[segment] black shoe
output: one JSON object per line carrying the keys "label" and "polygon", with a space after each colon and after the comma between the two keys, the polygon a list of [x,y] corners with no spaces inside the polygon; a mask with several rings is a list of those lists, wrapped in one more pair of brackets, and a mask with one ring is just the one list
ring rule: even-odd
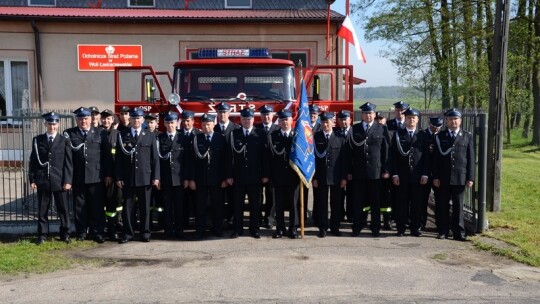
{"label": "black shoe", "polygon": [[86,234],[79,234],[76,238],[77,241],[82,241],[86,240],[87,236]]}
{"label": "black shoe", "polygon": [[333,229],[332,231],[331,229],[331,233],[335,236],[338,237],[342,236],[341,232],[338,230]]}
{"label": "black shoe", "polygon": [[218,231],[213,231],[214,236],[221,238],[224,236],[223,233],[224,232]]}
{"label": "black shoe", "polygon": [[398,231],[396,235],[399,237],[403,237],[404,236],[404,232]]}
{"label": "black shoe", "polygon": [[379,237],[380,236],[380,232],[376,231],[377,232],[373,232],[371,233],[373,237]]}
{"label": "black shoe", "polygon": [[251,233],[251,236],[256,239],[260,239],[261,237],[260,233],[258,232],[255,232]]}
{"label": "black shoe", "polygon": [[353,230],[351,234],[353,237],[358,237],[360,235],[360,231],[358,230]]}
{"label": "black shoe", "polygon": [[279,229],[277,230],[276,230],[272,237],[272,238],[276,239],[278,238],[282,238],[283,234],[284,236],[284,231],[280,229]]}
{"label": "black shoe", "polygon": [[93,240],[97,243],[101,244],[105,242],[104,237],[99,234],[98,234],[94,236]]}
{"label": "black shoe", "polygon": [[417,231],[411,231],[411,236],[419,237],[423,235],[422,234],[419,230]]}
{"label": "black shoe", "polygon": [[44,236],[38,236],[35,242],[36,245],[42,245],[45,241],[46,237]]}
{"label": "black shoe", "polygon": [[194,240],[202,240],[206,237],[205,236],[204,232],[197,232],[194,238]]}
{"label": "black shoe", "polygon": [[385,221],[384,224],[383,229],[389,231],[393,230],[392,229],[391,222],[389,221]]}
{"label": "black shoe", "polygon": [[318,234],[318,237],[321,238],[325,238],[327,234],[326,230],[320,230]]}
{"label": "black shoe", "polygon": [[237,238],[241,235],[237,232],[233,232],[230,236],[230,238]]}
{"label": "black shoe", "polygon": [[60,241],[64,242],[69,244],[71,241],[69,235],[65,235],[67,236],[62,236],[60,237]]}
{"label": "black shoe", "polygon": [[119,238],[118,234],[116,233],[109,233],[108,236],[109,241],[117,241]]}
{"label": "black shoe", "polygon": [[444,239],[448,238],[447,235],[443,234],[439,234],[435,237],[438,239]]}
{"label": "black shoe", "polygon": [[130,239],[123,237],[125,238],[122,238],[118,240],[118,244],[124,244],[130,241],[128,240]]}
{"label": "black shoe", "polygon": [[140,241],[143,242],[147,243],[150,242],[150,238],[148,237],[142,237]]}
{"label": "black shoe", "polygon": [[290,228],[288,233],[288,237],[291,239],[295,239],[299,238],[299,234],[298,233],[297,228]]}
{"label": "black shoe", "polygon": [[466,236],[462,235],[454,235],[453,239],[457,241],[459,241],[463,242],[467,241],[467,240]]}

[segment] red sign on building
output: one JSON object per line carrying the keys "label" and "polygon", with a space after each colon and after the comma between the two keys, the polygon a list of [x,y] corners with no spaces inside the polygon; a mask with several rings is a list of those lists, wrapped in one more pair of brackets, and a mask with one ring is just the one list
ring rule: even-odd
{"label": "red sign on building", "polygon": [[77,45],[78,59],[78,71],[114,71],[114,68],[118,66],[142,66],[142,45]]}

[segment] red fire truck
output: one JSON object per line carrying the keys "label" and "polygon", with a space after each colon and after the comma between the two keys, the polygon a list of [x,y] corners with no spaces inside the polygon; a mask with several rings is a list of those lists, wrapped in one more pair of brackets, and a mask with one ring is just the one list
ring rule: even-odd
{"label": "red fire truck", "polygon": [[298,108],[301,79],[303,78],[307,88],[309,104],[317,104],[322,111],[338,112],[343,109],[353,111],[353,67],[348,65],[334,65],[316,66],[304,68],[298,67],[291,60],[273,59],[268,49],[258,48],[254,49],[198,49],[197,59],[183,60],[175,63],[172,76],[167,72],[156,72],[151,66],[115,67],[115,111],[125,105],[131,107],[141,107],[151,113],[165,113],[169,111],[181,112],[187,110],[194,112],[197,118],[205,113],[215,112],[215,105],[224,101],[231,105],[231,120],[238,122],[239,111],[246,107],[256,109],[265,104],[272,104],[276,112],[284,108],[290,108],[295,114]]}

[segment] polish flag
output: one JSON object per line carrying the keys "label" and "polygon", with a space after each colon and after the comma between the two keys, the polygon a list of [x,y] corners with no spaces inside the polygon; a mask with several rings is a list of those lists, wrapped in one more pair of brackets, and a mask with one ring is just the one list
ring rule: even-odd
{"label": "polish flag", "polygon": [[360,60],[366,63],[366,59],[362,49],[361,47],[353,25],[349,16],[346,16],[345,20],[344,20],[340,29],[337,34],[340,38],[341,37],[348,42],[354,45],[359,60]]}

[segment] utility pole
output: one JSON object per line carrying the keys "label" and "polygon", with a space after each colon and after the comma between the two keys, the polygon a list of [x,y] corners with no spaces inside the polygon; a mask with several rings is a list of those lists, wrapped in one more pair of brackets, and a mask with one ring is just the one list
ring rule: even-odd
{"label": "utility pole", "polygon": [[510,0],[496,0],[496,13],[494,23],[493,49],[491,66],[490,89],[489,118],[488,122],[487,173],[487,211],[499,212],[501,207],[501,184],[502,162],[502,151],[504,135],[505,86],[506,82],[506,72],[507,54],[510,12]]}

